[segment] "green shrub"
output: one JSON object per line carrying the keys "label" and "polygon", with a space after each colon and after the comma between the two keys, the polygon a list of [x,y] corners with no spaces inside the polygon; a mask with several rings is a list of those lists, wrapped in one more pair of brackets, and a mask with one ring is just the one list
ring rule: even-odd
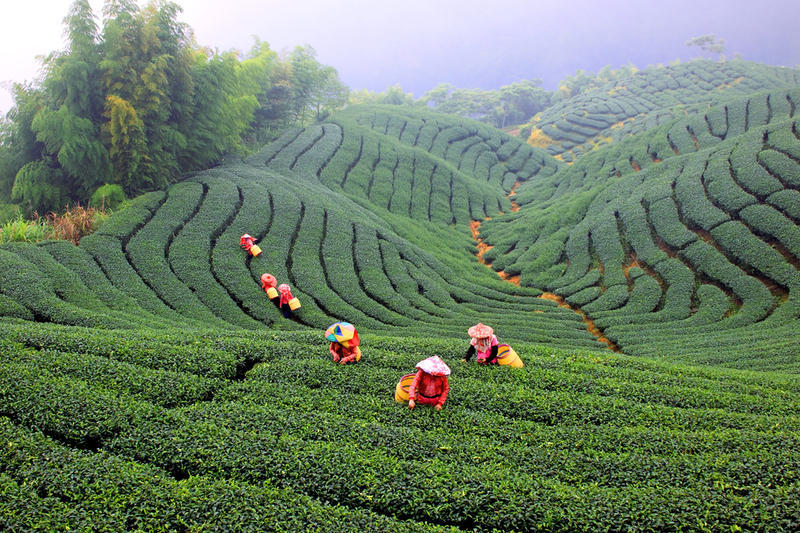
{"label": "green shrub", "polygon": [[121,186],[116,184],[104,184],[96,189],[92,195],[89,204],[94,209],[115,211],[119,207],[127,200]]}
{"label": "green shrub", "polygon": [[19,211],[19,206],[12,204],[8,204],[0,203],[0,224],[5,224],[12,221],[16,219]]}

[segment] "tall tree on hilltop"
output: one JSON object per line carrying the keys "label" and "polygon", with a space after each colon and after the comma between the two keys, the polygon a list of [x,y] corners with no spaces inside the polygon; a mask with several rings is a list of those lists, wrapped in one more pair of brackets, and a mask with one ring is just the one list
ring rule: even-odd
{"label": "tall tree on hilltop", "polygon": [[110,145],[109,152],[113,169],[113,183],[121,186],[130,193],[132,185],[137,183],[140,167],[147,154],[146,138],[144,125],[137,115],[136,111],[128,101],[115,95],[111,94],[106,97],[106,107],[104,115],[107,120],[103,125],[103,131],[107,144]]}
{"label": "tall tree on hilltop", "polygon": [[714,34],[709,34],[705,35],[699,36],[690,39],[684,44],[687,46],[697,46],[702,50],[709,53],[709,57],[713,59],[713,54],[718,54],[719,59],[724,60],[726,48],[724,39],[718,39]]}
{"label": "tall tree on hilltop", "polygon": [[441,84],[424,94],[418,102],[432,107],[437,111],[452,114],[485,122],[499,128],[524,122],[551,104],[551,93],[539,87],[541,80],[523,80],[502,87],[498,90],[458,89],[449,84]]}
{"label": "tall tree on hilltop", "polygon": [[67,38],[65,50],[51,53],[43,62],[44,77],[38,85],[15,85],[15,105],[0,126],[0,203],[17,202],[29,210],[48,211],[62,208],[65,203],[87,201],[97,187],[107,182],[121,185],[128,196],[165,187],[183,172],[216,164],[227,151],[242,149],[242,143],[261,143],[273,138],[278,130],[292,124],[303,124],[343,105],[347,91],[334,69],[317,62],[312,47],[299,48],[283,61],[264,43],[257,42],[249,56],[241,63],[235,53],[222,54],[197,47],[189,27],[178,21],[180,6],[168,0],[153,0],[140,10],[135,0],[106,0],[100,31],[87,0],[74,0],[64,21]]}
{"label": "tall tree on hilltop", "polygon": [[[129,106],[141,123],[146,137],[146,151],[136,165],[137,171],[135,175],[126,174],[126,169],[132,168],[132,162],[118,161],[123,165],[115,169],[115,180],[130,194],[164,187],[176,177],[180,170],[179,153],[187,147],[186,131],[189,126],[193,87],[191,76],[192,59],[188,48],[189,37],[185,26],[174,21],[181,8],[171,2],[152,2],[143,11],[127,0],[115,0],[107,5],[107,19],[104,29],[105,57],[102,63],[107,112],[117,106]],[[126,153],[120,146],[116,153]]]}
{"label": "tall tree on hilltop", "polygon": [[4,198],[11,199],[13,187],[17,173],[27,163],[40,158],[43,147],[42,143],[36,139],[36,135],[32,128],[32,121],[36,114],[43,106],[43,92],[28,85],[18,83],[13,85],[13,91],[15,104],[8,113],[0,133],[0,203]]}
{"label": "tall tree on hilltop", "polygon": [[102,114],[103,108],[102,88],[99,83],[100,73],[101,47],[98,43],[98,28],[88,0],[75,0],[64,22],[67,28],[68,46],[67,52],[56,59],[56,68],[47,79],[47,87],[53,96],[64,101],[71,113],[97,122]]}
{"label": "tall tree on hilltop", "polygon": [[524,80],[504,86],[499,89],[499,105],[497,109],[503,114],[495,119],[495,124],[502,128],[509,124],[519,124],[526,121],[550,105],[550,93],[540,88],[542,80],[536,79],[534,80]]}
{"label": "tall tree on hilltop", "polygon": [[296,47],[289,56],[289,61],[291,65],[294,97],[294,108],[295,120],[303,125],[309,120],[308,113],[313,112],[316,120],[324,118],[329,112],[346,104],[348,88],[341,83],[338,77],[338,72],[332,67],[320,64],[317,60],[315,51],[310,45]]}
{"label": "tall tree on hilltop", "polygon": [[186,148],[182,153],[183,167],[187,169],[202,168],[217,161],[224,153],[241,147],[241,135],[249,126],[253,118],[253,111],[259,106],[256,96],[244,90],[245,83],[240,79],[242,75],[242,66],[236,59],[233,53],[217,54],[207,57],[203,52],[196,52],[193,74],[195,85],[195,94],[193,104],[194,113]]}
{"label": "tall tree on hilltop", "polygon": [[[97,88],[99,57],[97,41],[97,28],[88,0],[75,0],[65,21],[69,45],[65,52],[51,55],[45,62],[44,105],[36,114],[31,124],[31,129],[43,146],[40,157],[43,164],[31,166],[17,177],[22,182],[14,194],[17,200],[41,210],[53,210],[64,206],[43,204],[44,199],[75,200],[85,198],[111,174],[107,151],[99,139],[99,117],[102,110],[100,92]],[[35,194],[35,198],[30,196],[35,188],[49,180],[60,190],[59,194]]]}
{"label": "tall tree on hilltop", "polygon": [[277,85],[278,79],[277,70],[281,67],[277,53],[269,48],[269,44],[256,38],[255,43],[246,57],[241,63],[241,70],[239,76],[240,82],[245,93],[254,95],[257,101],[257,106],[253,112],[253,117],[245,134],[245,142],[249,145],[259,145],[272,139],[274,135],[277,108],[280,100],[277,96]]}

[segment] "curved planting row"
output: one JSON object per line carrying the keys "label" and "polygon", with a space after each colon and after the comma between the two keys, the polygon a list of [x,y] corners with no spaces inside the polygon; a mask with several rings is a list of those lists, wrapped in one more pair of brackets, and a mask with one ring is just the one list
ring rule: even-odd
{"label": "curved planting row", "polygon": [[[567,236],[572,228],[586,217],[591,217],[644,181],[648,174],[640,172],[676,159],[673,163],[654,171],[661,175],[668,172],[675,177],[683,170],[684,160],[681,156],[708,150],[739,138],[738,131],[762,131],[766,125],[781,125],[790,121],[800,94],[797,89],[762,94],[711,109],[705,115],[673,121],[642,136],[626,140],[585,156],[573,165],[563,168],[554,175],[523,184],[512,198],[522,207],[522,211],[487,221],[481,228],[481,238],[493,248],[483,257],[497,269],[512,275],[522,275],[523,283],[536,286],[544,286],[561,275]],[[769,203],[782,205],[783,212],[790,213],[794,193],[756,162],[759,145],[756,132],[749,142],[741,143],[730,155],[731,173],[746,176],[746,188],[760,194]],[[762,118],[765,122],[758,122],[748,114],[739,117],[736,122],[729,118],[730,134],[717,137],[711,134],[708,116],[727,113],[732,108],[753,109],[756,101],[768,103],[767,112]],[[738,189],[729,185],[722,172],[720,179],[708,178],[711,191]],[[679,131],[691,136],[690,146],[681,145]],[[650,183],[649,187],[669,187],[668,180]],[[691,164],[704,166],[707,158],[698,156]],[[580,270],[583,261],[578,260],[578,264],[567,267],[569,272]],[[780,158],[768,151],[762,156],[776,162]]]}
{"label": "curved planting row", "polygon": [[[4,315],[79,325],[115,327],[140,327],[169,321],[182,328],[257,329],[265,325],[278,329],[322,328],[339,319],[353,322],[363,331],[390,330],[412,335],[443,335],[463,337],[468,326],[480,321],[492,323],[503,338],[534,340],[551,344],[599,347],[577,317],[538,297],[540,291],[508,286],[471,261],[474,244],[466,230],[468,220],[509,204],[500,182],[492,184],[462,172],[444,156],[446,151],[470,153],[470,147],[454,148],[445,143],[438,157],[345,119],[340,124],[327,124],[288,132],[274,145],[244,161],[198,173],[161,194],[143,195],[75,249],[91,256],[88,271],[73,253],[48,254],[46,249],[61,250],[56,244],[4,246],[2,260],[9,260],[9,280],[2,287]],[[260,276],[267,271],[289,285],[303,306],[287,320],[260,287]],[[518,153],[532,153],[523,143],[499,144],[514,165],[496,164],[505,168],[526,168]],[[263,253],[251,258],[238,244],[243,233],[254,235]],[[30,281],[36,275],[47,280],[40,287]],[[355,140],[364,146],[357,152],[348,148]],[[463,222],[463,228],[449,225],[454,220]],[[336,174],[343,164],[351,170]]]}
{"label": "curved planting row", "polygon": [[[634,73],[629,78],[587,90],[580,94],[549,107],[534,119],[529,144],[542,148],[566,161],[573,161],[583,154],[631,135],[636,135],[686,114],[704,113],[707,104],[713,104],[760,91],[800,85],[800,70],[776,67],[736,60],[721,62],[699,60],[688,63],[648,69]],[[732,110],[736,115],[748,112],[752,115],[768,113],[762,101],[750,110]]]}
{"label": "curved planting row", "polygon": [[527,180],[537,175],[551,175],[559,165],[548,155],[482,124],[466,122],[462,119],[394,106],[367,106],[350,109],[333,117],[345,133],[341,150],[317,173],[325,184],[334,189],[341,188],[350,195],[363,197],[372,203],[393,213],[419,220],[458,224],[512,210],[506,196],[517,181]]}
{"label": "curved planting row", "polygon": [[[622,521],[655,530],[704,528],[726,530],[787,531],[799,524],[796,471],[800,463],[797,381],[775,374],[705,370],[616,355],[563,352],[523,343],[515,345],[527,366],[512,370],[459,363],[464,341],[362,336],[365,357],[358,366],[333,367],[319,333],[251,332],[190,336],[177,329],[108,331],[4,320],[0,340],[5,356],[0,366],[0,485],[4,498],[0,519],[7,529],[117,529],[121,523],[130,529],[270,529],[338,531],[580,530],[616,528]],[[394,382],[426,353],[438,353],[452,365],[451,390],[444,411],[410,410],[392,401]]]}
{"label": "curved planting row", "polygon": [[[617,177],[613,174],[594,183],[583,178],[571,184],[572,193],[556,194],[523,207],[519,213],[487,222],[481,234],[501,252],[511,242],[515,252],[488,256],[495,268],[522,274],[522,281],[543,283],[573,306],[581,308],[625,353],[675,355],[691,360],[705,360],[713,348],[725,350],[726,362],[746,367],[793,368],[798,334],[792,330],[800,313],[800,225],[796,205],[800,205],[800,125],[792,116],[798,92],[767,94],[711,110],[703,118],[709,135],[719,136],[715,142],[703,142],[687,156],[674,156]],[[731,109],[748,109],[753,101],[789,103],[779,112],[769,105],[761,123],[732,118]],[[597,159],[610,155],[600,167],[601,177],[612,171],[616,150],[612,147],[590,157]],[[561,172],[566,183],[579,169],[585,177],[598,164],[590,160]],[[519,243],[501,233],[517,226]],[[650,136],[659,136],[682,124],[678,122]],[[530,243],[530,234],[538,232],[543,240]]]}
{"label": "curved planting row", "polygon": [[[800,89],[790,89],[756,94],[713,107],[693,116],[674,119],[644,134],[625,139],[597,151],[585,155],[568,167],[562,167],[558,173],[551,176],[545,175],[533,181],[523,183],[515,194],[514,200],[522,206],[541,204],[552,199],[588,190],[597,185],[604,186],[609,179],[645,169],[675,156],[685,155],[713,147],[724,141],[769,124],[778,124],[791,119],[800,100]],[[739,156],[734,165],[751,173],[752,159]],[[613,198],[619,191],[612,189],[605,191],[606,197]]]}

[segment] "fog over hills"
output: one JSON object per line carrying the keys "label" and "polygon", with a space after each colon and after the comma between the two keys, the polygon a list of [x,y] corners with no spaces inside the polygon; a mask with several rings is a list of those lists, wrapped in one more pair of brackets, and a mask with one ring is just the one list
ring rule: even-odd
{"label": "fog over hills", "polygon": [[[800,15],[800,4],[792,0],[772,0],[760,3],[743,0],[672,0],[665,2],[650,0],[613,0],[601,3],[579,0],[571,2],[568,9],[552,2],[507,0],[492,2],[442,0],[435,3],[413,0],[397,5],[353,0],[332,3],[319,0],[292,2],[233,0],[225,3],[224,9],[210,0],[178,1],[183,8],[181,19],[193,28],[198,44],[221,50],[249,50],[255,35],[279,51],[308,43],[316,49],[321,61],[337,68],[344,83],[355,89],[365,88],[379,92],[397,83],[417,98],[441,82],[459,87],[492,89],[523,79],[542,79],[544,88],[555,89],[560,80],[580,69],[595,72],[608,64],[614,68],[630,63],[640,67],[710,55],[684,44],[694,36],[710,34],[724,40],[729,58],[739,53],[744,59],[776,65],[793,66],[800,64],[800,36],[793,26]],[[63,47],[62,20],[71,4],[70,0],[38,0],[5,6],[0,28],[0,47],[15,51],[0,58],[0,82],[32,80],[40,67],[35,57]],[[0,112],[6,113],[12,104],[9,92],[0,90]],[[90,0],[94,13],[101,18],[103,0]]]}

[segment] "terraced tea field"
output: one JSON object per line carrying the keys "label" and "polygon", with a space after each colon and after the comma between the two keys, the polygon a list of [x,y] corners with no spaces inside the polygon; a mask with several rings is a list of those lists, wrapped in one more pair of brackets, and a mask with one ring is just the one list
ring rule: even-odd
{"label": "terraced tea field", "polygon": [[[364,359],[357,365],[333,366],[319,332],[204,332],[90,329],[5,319],[0,339],[5,359],[0,367],[1,488],[0,521],[7,530],[31,529],[234,530],[416,531],[617,529],[622,523],[653,530],[685,529],[790,531],[800,523],[797,507],[800,421],[798,379],[783,374],[693,368],[631,356],[545,348],[538,344],[516,343],[525,369],[493,368],[458,362],[466,342],[436,338],[363,336]],[[393,401],[394,382],[430,352],[440,354],[452,365],[451,392],[444,410],[408,409]]]}
{"label": "terraced tea field", "polygon": [[[410,106],[354,106],[308,128],[290,130],[257,153],[187,177],[168,189],[139,196],[81,242],[5,243],[0,253],[0,530],[209,531],[573,531],[580,530],[723,531],[792,531],[800,528],[800,379],[800,127],[797,71],[735,62],[693,64],[634,75],[623,87],[606,87],[549,108],[537,122],[553,143],[532,146],[484,125]],[[442,412],[394,403],[394,384],[420,360],[436,353],[451,366],[451,393]],[[468,345],[467,328],[478,322],[488,324],[523,357],[525,368],[488,367],[459,362]],[[323,330],[340,319],[356,324],[362,340],[363,361],[342,368],[331,363]],[[288,285],[303,306],[287,319],[266,295],[259,280],[266,271]],[[571,147],[546,127],[568,111],[571,123],[587,128]],[[238,243],[245,232],[255,237],[263,253],[253,258]]]}

